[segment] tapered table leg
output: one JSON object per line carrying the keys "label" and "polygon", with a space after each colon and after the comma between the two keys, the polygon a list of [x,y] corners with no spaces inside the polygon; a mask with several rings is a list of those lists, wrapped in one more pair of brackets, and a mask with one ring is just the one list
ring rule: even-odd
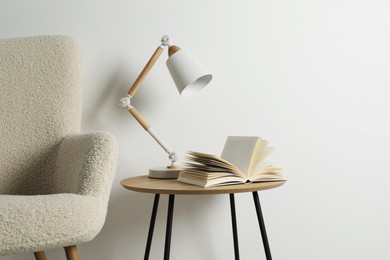
{"label": "tapered table leg", "polygon": [[145,251],[144,260],[148,260],[150,252],[152,241],[154,230],[155,223],[158,207],[159,202],[160,194],[155,194],[154,202],[152,212],[148,235],[146,248]]}
{"label": "tapered table leg", "polygon": [[171,237],[172,231],[173,213],[174,207],[174,203],[175,195],[171,194],[169,196],[168,212],[166,230],[165,244],[164,255],[164,260],[169,260],[170,254]]}
{"label": "tapered table leg", "polygon": [[238,234],[237,227],[236,213],[235,206],[235,199],[234,194],[229,194],[230,198],[231,217],[232,221],[233,236],[234,246],[235,260],[239,260],[240,259],[239,254]]}
{"label": "tapered table leg", "polygon": [[272,258],[268,241],[266,230],[263,217],[258,194],[255,190],[255,192],[253,192],[253,197],[255,205],[257,216],[260,228],[260,230],[263,242],[264,250],[266,255],[266,259],[268,260],[272,260]]}
{"label": "tapered table leg", "polygon": [[36,260],[45,260],[47,259],[44,251],[37,251],[39,252],[34,252],[34,253]]}
{"label": "tapered table leg", "polygon": [[80,260],[77,249],[76,245],[72,245],[74,246],[70,246],[64,247],[67,260]]}

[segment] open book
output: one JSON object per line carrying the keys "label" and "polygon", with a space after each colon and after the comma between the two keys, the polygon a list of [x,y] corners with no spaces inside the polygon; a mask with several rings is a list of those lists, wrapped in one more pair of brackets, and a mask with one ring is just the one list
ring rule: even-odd
{"label": "open book", "polygon": [[272,153],[273,148],[267,146],[268,142],[259,137],[241,136],[229,136],[225,144],[221,157],[215,155],[189,151],[187,155],[187,159],[184,170],[179,174],[178,181],[204,187],[209,187],[223,185],[237,184],[250,182],[284,181],[288,179],[283,175],[283,169],[275,164],[264,161]]}

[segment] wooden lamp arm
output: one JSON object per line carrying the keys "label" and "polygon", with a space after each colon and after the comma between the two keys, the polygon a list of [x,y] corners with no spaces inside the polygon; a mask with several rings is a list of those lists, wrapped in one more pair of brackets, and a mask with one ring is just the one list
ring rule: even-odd
{"label": "wooden lamp arm", "polygon": [[146,77],[160,56],[163,51],[163,47],[161,46],[159,46],[153,54],[152,56],[141,72],[140,74],[130,89],[128,93],[129,96],[133,97],[138,89],[140,85]]}
{"label": "wooden lamp arm", "polygon": [[130,113],[138,122],[156,141],[165,151],[168,154],[171,165],[167,167],[174,167],[175,162],[177,161],[178,157],[177,153],[172,150],[158,135],[146,121],[138,112],[133,106],[129,110]]}
{"label": "wooden lamp arm", "polygon": [[133,97],[143,81],[146,77],[160,56],[163,51],[165,46],[169,46],[169,41],[170,41],[169,37],[164,36],[161,41],[162,43],[155,51],[128,92],[128,96],[121,98],[119,105],[125,108],[127,108],[130,113],[145,130],[149,133],[168,154],[169,158],[171,161],[171,167],[173,167],[178,157],[176,153],[168,147],[168,145],[164,142],[162,140],[146,121],[131,104],[130,100]]}
{"label": "wooden lamp arm", "polygon": [[139,113],[134,107],[132,107],[128,110],[130,113],[137,121],[147,132],[150,127],[150,126],[146,121]]}

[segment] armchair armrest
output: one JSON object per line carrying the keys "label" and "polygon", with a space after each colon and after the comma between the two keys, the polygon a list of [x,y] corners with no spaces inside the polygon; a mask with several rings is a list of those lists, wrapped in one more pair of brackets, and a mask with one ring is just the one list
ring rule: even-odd
{"label": "armchair armrest", "polygon": [[62,142],[59,149],[54,177],[54,181],[55,193],[71,193],[83,195],[87,195],[101,198],[104,200],[108,200],[109,195],[111,188],[116,166],[117,154],[117,145],[115,139],[112,135],[105,132],[95,132],[91,133],[74,135],[66,137]]}

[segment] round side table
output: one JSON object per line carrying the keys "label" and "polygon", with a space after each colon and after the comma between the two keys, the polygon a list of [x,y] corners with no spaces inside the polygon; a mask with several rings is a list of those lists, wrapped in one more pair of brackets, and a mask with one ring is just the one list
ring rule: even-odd
{"label": "round side table", "polygon": [[155,194],[151,218],[148,235],[144,258],[144,260],[148,260],[153,236],[154,228],[159,202],[160,194],[165,194],[169,195],[168,206],[168,212],[166,229],[164,255],[164,260],[169,260],[172,228],[174,203],[175,195],[201,195],[224,194],[229,194],[233,234],[235,259],[239,259],[238,235],[237,228],[236,219],[235,200],[234,195],[235,193],[252,192],[256,211],[266,257],[267,260],[272,260],[270,249],[267,236],[259,198],[258,191],[270,189],[278,187],[286,183],[283,181],[252,183],[205,188],[178,182],[174,179],[154,179],[147,176],[139,176],[125,179],[120,182],[123,187],[129,190],[146,193],[151,193]]}

